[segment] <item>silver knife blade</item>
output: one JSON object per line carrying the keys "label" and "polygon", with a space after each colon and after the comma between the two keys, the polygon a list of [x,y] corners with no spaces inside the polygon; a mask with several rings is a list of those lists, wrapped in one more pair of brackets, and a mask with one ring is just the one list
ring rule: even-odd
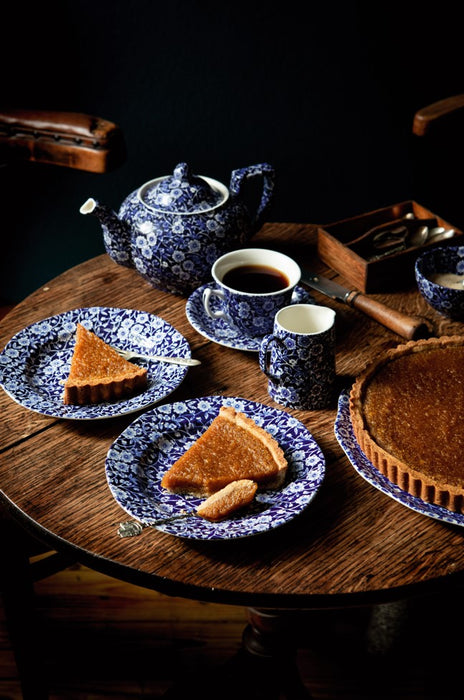
{"label": "silver knife blade", "polygon": [[334,299],[346,303],[349,296],[353,290],[348,289],[329,279],[302,269],[301,282]]}

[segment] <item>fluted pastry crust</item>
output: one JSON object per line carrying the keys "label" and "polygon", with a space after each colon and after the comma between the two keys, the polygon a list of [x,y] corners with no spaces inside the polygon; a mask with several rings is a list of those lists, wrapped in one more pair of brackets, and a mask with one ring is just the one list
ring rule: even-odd
{"label": "fluted pastry crust", "polygon": [[257,425],[252,419],[230,407],[223,406],[216,417],[205,431],[165,474],[161,482],[162,487],[176,493],[186,493],[202,497],[211,495],[233,481],[244,479],[250,479],[267,488],[277,488],[283,484],[288,465],[283,452],[275,439],[265,430]]}
{"label": "fluted pastry crust", "polygon": [[76,336],[76,341],[68,377],[64,385],[64,403],[82,405],[99,403],[105,401],[112,401],[132,395],[145,389],[147,384],[147,370],[124,359],[117,352],[91,331],[77,323]]}
{"label": "fluted pastry crust", "polygon": [[353,385],[350,395],[350,415],[354,433],[360,448],[375,468],[400,488],[426,502],[445,507],[453,512],[464,513],[464,423],[462,415],[464,408],[464,336],[448,336],[410,342],[387,351],[360,374]]}

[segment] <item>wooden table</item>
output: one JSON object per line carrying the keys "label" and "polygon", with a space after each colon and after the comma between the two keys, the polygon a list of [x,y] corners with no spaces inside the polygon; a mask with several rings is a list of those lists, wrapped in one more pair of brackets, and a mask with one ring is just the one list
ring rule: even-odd
{"label": "wooden table", "polygon": [[[326,476],[322,488],[308,509],[293,522],[262,536],[226,542],[191,542],[149,528],[139,537],[120,539],[117,534],[118,523],[128,517],[110,494],[105,475],[105,458],[110,445],[135,416],[93,422],[50,419],[20,407],[2,391],[0,395],[2,418],[0,425],[0,486],[11,515],[36,536],[58,550],[103,573],[174,596],[246,606],[250,611],[250,624],[244,636],[246,649],[261,657],[271,658],[276,649],[275,629],[281,642],[285,636],[282,611],[292,613],[309,609],[385,603],[462,581],[464,566],[463,531],[412,511],[373,488],[356,473],[333,434],[336,405],[325,411],[288,411],[305,424],[326,456]],[[71,269],[32,294],[6,316],[0,325],[1,347],[24,326],[76,307],[105,306],[140,309],[163,317],[188,339],[193,353],[203,364],[189,371],[183,383],[166,401],[182,400],[209,395],[239,396],[275,406],[267,394],[267,381],[258,367],[256,354],[230,349],[207,340],[191,327],[185,315],[185,299],[152,289],[135,271],[116,265],[104,254]],[[315,300],[337,310],[337,373],[340,388],[349,385],[365,364],[384,350],[404,341],[357,311],[313,292]],[[344,283],[317,259],[314,225],[266,224],[252,243],[288,252],[308,266]],[[449,322],[429,308],[412,285],[407,291],[375,296],[399,311],[427,316],[434,323],[435,335],[464,332],[464,324]]]}

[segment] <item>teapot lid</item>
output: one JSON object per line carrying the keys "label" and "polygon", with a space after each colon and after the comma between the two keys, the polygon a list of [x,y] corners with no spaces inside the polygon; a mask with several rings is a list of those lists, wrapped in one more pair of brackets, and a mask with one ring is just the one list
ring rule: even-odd
{"label": "teapot lid", "polygon": [[142,202],[147,206],[158,211],[174,213],[189,213],[206,211],[222,203],[228,196],[228,190],[223,184],[211,179],[191,174],[189,166],[185,163],[180,163],[175,168],[172,176],[158,178],[147,183],[140,188],[139,195]]}

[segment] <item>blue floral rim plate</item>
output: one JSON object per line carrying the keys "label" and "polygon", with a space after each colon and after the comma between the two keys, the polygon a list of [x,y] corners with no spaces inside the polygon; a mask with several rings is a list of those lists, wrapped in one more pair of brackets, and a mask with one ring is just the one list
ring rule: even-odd
{"label": "blue floral rim plate", "polygon": [[103,307],[77,308],[42,320],[23,329],[10,340],[0,355],[0,385],[11,398],[24,407],[41,414],[53,417],[78,420],[108,418],[134,412],[147,407],[165,398],[177,388],[185,377],[188,368],[165,363],[141,360],[133,361],[148,369],[148,387],[144,392],[122,400],[82,406],[63,404],[63,381],[67,378],[74,346],[76,326],[78,322],[94,332],[106,342],[121,349],[150,354],[191,357],[189,343],[176,329],[159,317],[142,311]]}
{"label": "blue floral rim plate", "polygon": [[[115,441],[107,453],[106,474],[109,487],[114,498],[129,515],[146,524],[153,524],[163,532],[180,537],[199,540],[229,540],[264,533],[292,520],[306,508],[315,496],[322,483],[325,472],[325,459],[319,447],[305,426],[285,411],[240,398],[211,396],[180,402],[161,405],[139,416]],[[201,500],[192,496],[172,494],[161,487],[162,476],[208,427],[223,405],[231,406],[252,418],[278,441],[289,463],[286,481],[280,489],[258,491],[254,503],[223,521],[214,523],[195,515],[161,524],[155,524],[158,519],[194,510]]]}
{"label": "blue floral rim plate", "polygon": [[353,432],[349,409],[349,391],[345,390],[339,395],[338,410],[335,422],[335,434],[338,441],[351,463],[360,476],[364,478],[367,482],[382,492],[408,508],[419,513],[438,520],[455,525],[464,526],[464,516],[450,511],[440,506],[430,504],[406,492],[390,481],[375,468],[360,449]]}
{"label": "blue floral rim plate", "polygon": [[[208,339],[218,344],[238,350],[258,352],[263,337],[254,338],[245,336],[232,324],[228,324],[223,318],[211,319],[205,311],[202,300],[203,292],[207,287],[214,288],[216,283],[211,282],[200,287],[191,294],[186,303],[186,313],[188,321],[197,332]],[[293,292],[292,303],[315,303],[309,292],[298,285]],[[211,308],[215,311],[218,307],[218,301],[214,296],[211,300]]]}

